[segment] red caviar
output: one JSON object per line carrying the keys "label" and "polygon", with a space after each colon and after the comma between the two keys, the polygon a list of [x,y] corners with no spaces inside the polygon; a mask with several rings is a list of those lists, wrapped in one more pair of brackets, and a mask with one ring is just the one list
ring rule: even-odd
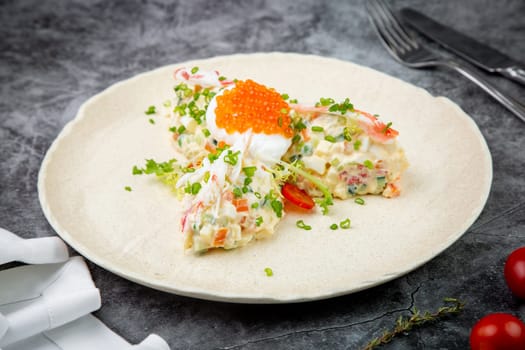
{"label": "red caviar", "polygon": [[215,109],[216,121],[216,125],[221,128],[225,129],[227,133],[242,132],[252,129],[254,133],[276,134],[280,134],[288,138],[293,137],[293,131],[290,125],[292,120],[289,115],[290,109],[289,105],[285,102],[279,93],[274,90],[250,80],[238,81],[233,89],[224,91],[223,94],[217,97],[217,108]]}

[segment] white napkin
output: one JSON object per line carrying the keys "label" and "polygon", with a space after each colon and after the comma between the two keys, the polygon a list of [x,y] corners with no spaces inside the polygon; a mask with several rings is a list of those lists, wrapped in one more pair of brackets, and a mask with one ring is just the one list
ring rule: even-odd
{"label": "white napkin", "polygon": [[29,239],[23,239],[16,235],[0,227],[0,264],[16,261],[24,262],[30,264],[39,264],[63,262],[69,259],[69,255],[66,245],[57,237],[49,237]]}
{"label": "white napkin", "polygon": [[131,346],[123,339],[104,326],[103,323],[90,314],[75,321],[58,328],[51,330],[4,348],[4,350],[61,350],[65,349],[70,350],[95,350],[100,349],[123,350],[169,350],[169,347],[163,339],[158,336],[153,334],[147,337],[144,341],[137,345]]}
{"label": "white napkin", "polygon": [[0,347],[5,350],[85,350],[100,349],[129,350],[133,349],[146,350],[169,350],[167,343],[156,335],[151,335],[138,345],[132,346],[89,313],[100,308],[101,303],[99,291],[95,286],[84,260],[80,257],[73,257],[68,260],[67,248],[59,238],[50,237],[25,240],[5,230],[0,228],[0,262],[19,261],[37,263],[42,265],[28,265],[0,271]]}

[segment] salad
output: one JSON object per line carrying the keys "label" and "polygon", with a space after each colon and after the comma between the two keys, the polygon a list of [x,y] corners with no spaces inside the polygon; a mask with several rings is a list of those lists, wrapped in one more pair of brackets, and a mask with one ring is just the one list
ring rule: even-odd
{"label": "salad", "polygon": [[284,214],[285,200],[307,212],[319,210],[325,215],[336,198],[342,200],[365,194],[380,194],[386,197],[394,197],[400,194],[399,181],[408,164],[403,151],[396,140],[398,133],[391,124],[380,121],[379,116],[355,109],[348,99],[338,102],[330,98],[322,98],[314,105],[300,104],[297,100],[251,80],[230,80],[215,71],[201,71],[198,67],[177,69],[173,74],[177,84],[174,88],[174,97],[159,106],[150,106],[145,114],[164,114],[172,120],[170,130],[174,149],[174,158],[163,162],[148,159],[144,166],[133,166],[133,174],[153,174],[170,187],[183,203],[184,213],[181,222],[181,230],[185,238],[185,248],[202,253],[214,248],[234,249],[245,245],[253,240],[272,236]]}

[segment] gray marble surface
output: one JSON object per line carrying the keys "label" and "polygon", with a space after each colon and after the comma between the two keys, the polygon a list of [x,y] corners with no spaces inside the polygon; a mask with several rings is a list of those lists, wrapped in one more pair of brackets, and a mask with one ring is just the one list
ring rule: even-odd
{"label": "gray marble surface", "polygon": [[[339,58],[377,69],[426,89],[435,95],[444,95],[459,104],[478,124],[489,145],[494,160],[494,180],[489,200],[481,216],[458,242],[421,268],[389,283],[355,294],[317,302],[283,305],[242,305],[197,300],[156,291],[125,280],[89,263],[93,278],[102,295],[102,308],[94,314],[129,341],[138,342],[151,332],[163,336],[174,349],[358,349],[390,327],[399,315],[409,315],[414,306],[425,311],[440,308],[443,297],[457,297],[467,304],[462,314],[415,330],[393,341],[385,349],[466,349],[471,326],[485,314],[498,311],[508,312],[525,319],[525,303],[512,296],[504,281],[502,270],[506,256],[514,249],[525,244],[525,126],[478,88],[452,72],[440,70],[411,70],[394,62],[379,43],[367,19],[363,1],[323,1],[319,0],[283,1],[49,1],[0,1],[0,226],[26,237],[55,235],[41,212],[36,190],[37,174],[45,151],[84,100],[115,82],[160,66],[190,59],[237,53],[277,51],[306,53]],[[393,2],[394,7],[412,6],[520,60],[525,62],[525,3],[521,0],[492,1],[488,0],[444,1],[436,2],[403,0]],[[489,78],[525,101],[525,88],[497,77]]]}

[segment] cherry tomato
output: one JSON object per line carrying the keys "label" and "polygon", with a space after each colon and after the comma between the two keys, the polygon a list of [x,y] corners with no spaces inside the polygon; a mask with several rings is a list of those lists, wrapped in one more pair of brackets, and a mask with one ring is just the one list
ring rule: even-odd
{"label": "cherry tomato", "polygon": [[512,252],[508,257],[504,269],[504,274],[507,284],[511,290],[516,296],[520,298],[525,299],[525,247],[521,247]]}
{"label": "cherry tomato", "polygon": [[313,199],[304,191],[294,185],[286,182],[283,186],[281,191],[283,196],[289,201],[294,204],[304,209],[312,209],[315,205]]}
{"label": "cherry tomato", "polygon": [[509,314],[503,313],[493,313],[484,317],[477,322],[472,329],[470,335],[470,345],[472,350],[488,350],[525,349],[525,324],[515,317]]}

